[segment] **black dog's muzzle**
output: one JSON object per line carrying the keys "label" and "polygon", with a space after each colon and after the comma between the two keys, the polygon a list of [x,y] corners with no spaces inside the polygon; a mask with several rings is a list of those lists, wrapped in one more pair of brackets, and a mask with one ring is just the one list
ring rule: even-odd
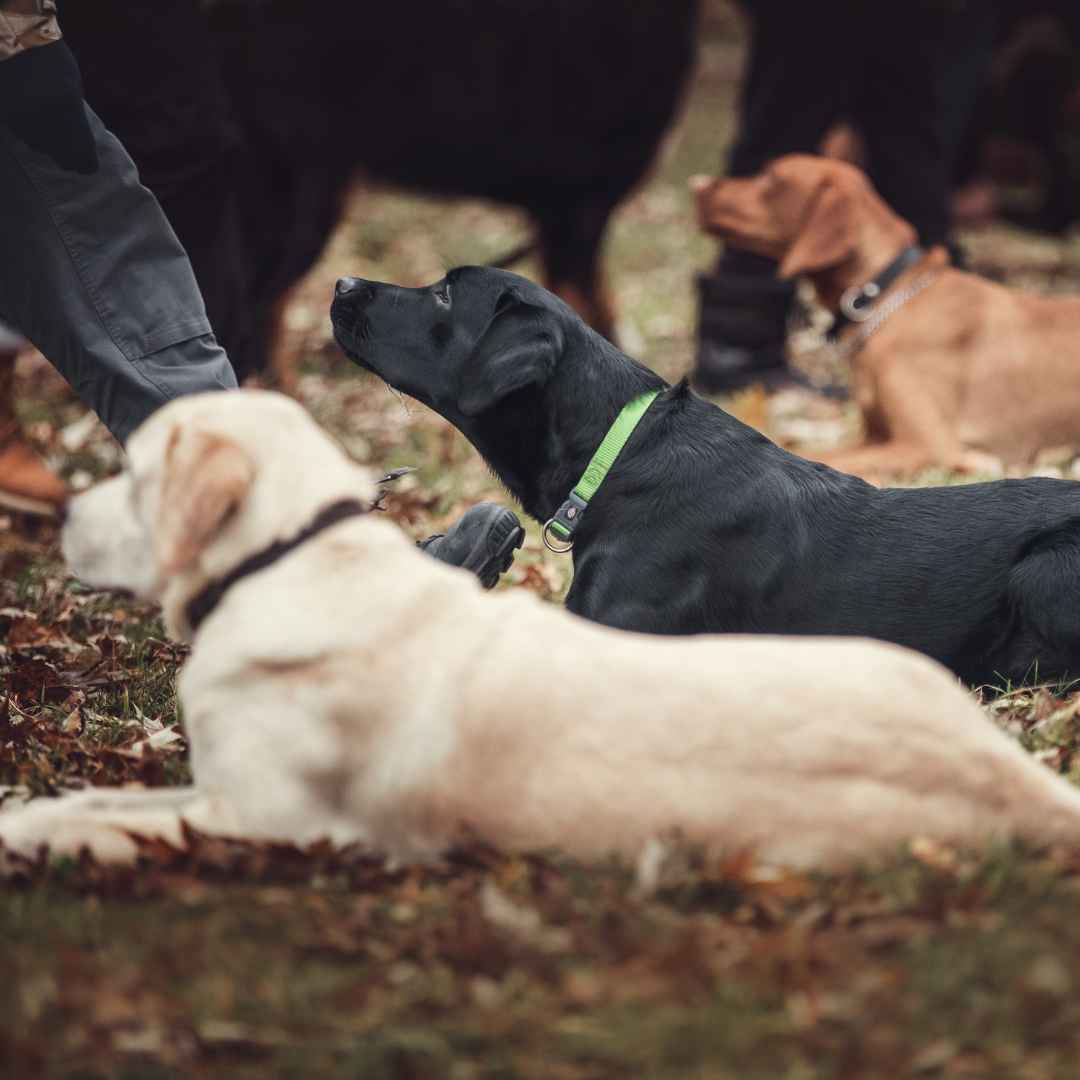
{"label": "black dog's muzzle", "polygon": [[374,299],[376,292],[375,288],[371,283],[361,279],[350,277],[339,278],[335,286],[335,303],[346,298],[355,303],[367,303]]}
{"label": "black dog's muzzle", "polygon": [[360,353],[360,348],[371,336],[371,322],[365,310],[376,294],[375,286],[363,280],[347,277],[339,279],[336,284],[330,314],[335,339],[349,358],[364,367],[368,367]]}

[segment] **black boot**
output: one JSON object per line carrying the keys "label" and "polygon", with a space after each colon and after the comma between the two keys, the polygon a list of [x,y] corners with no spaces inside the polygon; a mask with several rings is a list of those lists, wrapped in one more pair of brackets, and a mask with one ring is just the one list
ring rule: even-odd
{"label": "black boot", "polygon": [[438,534],[418,543],[420,548],[439,560],[475,572],[485,590],[493,588],[502,573],[510,567],[514,557],[514,551],[522,545],[525,533],[517,517],[511,510],[490,502],[482,502],[473,507],[445,534]]}
{"label": "black boot", "polygon": [[786,364],[786,340],[787,318],[794,294],[793,283],[776,280],[772,263],[765,272],[746,273],[731,270],[723,265],[712,275],[700,275],[698,279],[699,309],[696,363],[691,378],[692,386],[706,395],[727,394],[756,383],[763,383],[770,389],[791,380]]}

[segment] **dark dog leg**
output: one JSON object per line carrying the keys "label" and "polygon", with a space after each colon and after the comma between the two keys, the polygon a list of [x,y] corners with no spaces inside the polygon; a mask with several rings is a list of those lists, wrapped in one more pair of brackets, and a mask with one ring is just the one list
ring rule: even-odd
{"label": "dark dog leg", "polygon": [[275,383],[288,393],[296,381],[293,360],[280,345],[280,322],[290,289],[313,267],[339,219],[349,187],[349,171],[334,167],[315,166],[295,168],[289,163],[268,161],[271,150],[255,147],[249,156],[248,168],[246,233],[252,264],[258,273],[253,286],[253,308],[256,314],[260,369],[273,374]]}
{"label": "dark dog leg", "polygon": [[[1027,678],[1053,682],[1067,676],[1080,678],[1080,526],[1067,526],[1054,534],[1045,538],[1012,569],[1009,582],[1009,601],[1017,616],[1017,635],[1006,645],[999,671],[1015,683]],[[1039,656],[1038,669],[1027,670],[1027,661],[1018,657]]]}
{"label": "dark dog leg", "polygon": [[608,220],[615,204],[614,200],[603,198],[580,202],[571,206],[549,207],[532,211],[537,218],[547,287],[577,311],[579,315],[595,329],[611,340],[614,333],[614,312],[604,284],[600,250]]}

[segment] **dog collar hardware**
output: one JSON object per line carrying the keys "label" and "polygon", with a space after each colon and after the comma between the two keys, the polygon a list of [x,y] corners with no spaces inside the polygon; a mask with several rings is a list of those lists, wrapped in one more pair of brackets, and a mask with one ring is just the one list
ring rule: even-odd
{"label": "dog collar hardware", "polygon": [[870,337],[882,327],[890,317],[932,284],[941,276],[942,268],[938,267],[929,270],[912,280],[905,288],[894,293],[874,307],[871,317],[860,323],[850,336],[834,346],[835,353],[841,360],[849,361],[860,352]]}
{"label": "dog collar hardware", "polygon": [[545,524],[542,533],[543,542],[548,549],[557,553],[568,553],[573,547],[574,535],[589,504],[639,422],[661,391],[655,389],[633,399],[624,406],[597,449],[580,479],[565,501]]}
{"label": "dog collar hardware", "polygon": [[227,590],[243,578],[264,569],[312,537],[343,520],[368,513],[371,507],[355,499],[347,498],[332,503],[317,514],[310,524],[289,539],[275,541],[260,551],[244,560],[224,576],[207,584],[187,605],[185,611],[188,624],[193,634],[220,602]]}
{"label": "dog collar hardware", "polygon": [[906,248],[877,275],[869,281],[859,286],[854,286],[846,290],[841,296],[837,324],[833,327],[833,332],[848,322],[863,322],[870,318],[873,313],[875,302],[897,279],[904,271],[923,258],[925,253],[921,247],[914,245]]}

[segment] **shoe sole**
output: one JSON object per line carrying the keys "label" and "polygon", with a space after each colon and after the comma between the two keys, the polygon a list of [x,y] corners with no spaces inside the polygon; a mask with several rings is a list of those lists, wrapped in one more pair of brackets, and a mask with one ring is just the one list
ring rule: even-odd
{"label": "shoe sole", "polygon": [[47,501],[19,495],[0,489],[0,508],[40,517],[54,519],[58,518],[59,510],[56,504]]}
{"label": "shoe sole", "polygon": [[497,520],[478,541],[464,561],[463,566],[474,570],[485,589],[493,588],[502,574],[508,570],[513,561],[515,551],[522,546],[525,536],[525,531],[512,511],[505,511],[504,516]]}

